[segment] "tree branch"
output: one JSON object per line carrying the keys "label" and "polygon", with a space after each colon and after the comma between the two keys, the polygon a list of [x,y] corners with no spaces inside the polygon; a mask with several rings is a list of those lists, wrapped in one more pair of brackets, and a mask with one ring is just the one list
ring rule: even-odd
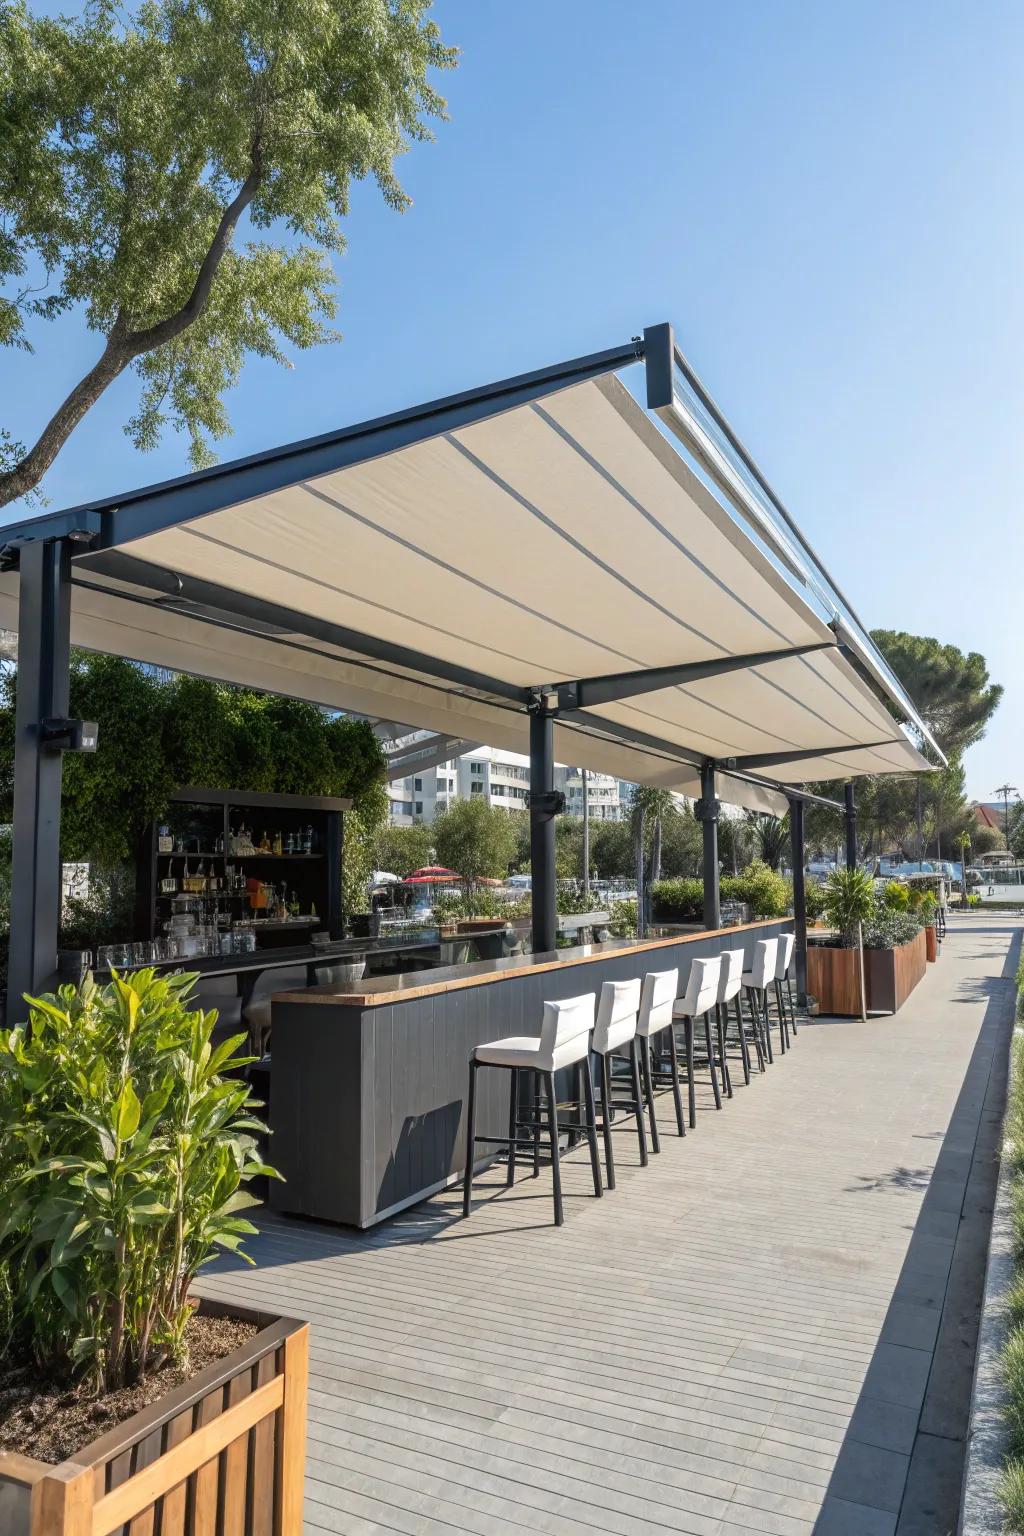
{"label": "tree branch", "polygon": [[178,311],[147,329],[129,334],[125,343],[130,358],[152,351],[177,337],[201,315],[206,306],[217,269],[229,245],[239,217],[253,199],[262,180],[263,170],[258,140],[254,145],[250,171],[232,202],[224,209],[216,232],[200,268],[192,292]]}
{"label": "tree branch", "polygon": [[11,470],[0,474],[0,508],[35,489],[72,432],[98,398],[134,358],[153,351],[178,337],[202,314],[208,302],[213,281],[241,214],[254,198],[264,174],[259,139],[254,140],[250,171],[233,200],[224,210],[189,297],[174,314],[140,332],[128,332],[120,314],[115,322],[100,359],[69,393],[32,448]]}
{"label": "tree branch", "polygon": [[0,475],[0,508],[33,490],[51,465],[71,433],[94,403],[131,360],[131,355],[123,350],[123,340],[115,326],[98,362],[73,388],[44,429],[33,448],[10,470]]}

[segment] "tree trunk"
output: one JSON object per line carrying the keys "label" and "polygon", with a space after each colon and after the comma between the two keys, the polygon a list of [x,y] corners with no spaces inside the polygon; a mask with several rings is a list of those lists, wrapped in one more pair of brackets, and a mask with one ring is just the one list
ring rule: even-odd
{"label": "tree trunk", "polygon": [[201,264],[190,295],[176,312],[142,331],[131,333],[118,315],[99,361],[72,389],[35,444],[12,469],[0,475],[0,508],[34,490],[79,422],[106,389],[135,357],[148,353],[176,339],[205,311],[214,279],[240,217],[255,196],[263,176],[261,148],[258,136],[252,145],[250,171],[232,201],[223,209],[217,228]]}
{"label": "tree trunk", "polygon": [[102,393],[119,375],[131,360],[131,353],[125,350],[115,331],[110,337],[99,360],[71,391],[45,428],[34,446],[14,468],[0,475],[0,507],[5,506],[35,489],[73,431]]}

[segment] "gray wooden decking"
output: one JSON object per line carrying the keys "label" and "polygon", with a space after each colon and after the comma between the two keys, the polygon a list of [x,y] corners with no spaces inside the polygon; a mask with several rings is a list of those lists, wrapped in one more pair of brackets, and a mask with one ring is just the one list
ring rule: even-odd
{"label": "gray wooden decking", "polygon": [[498,1168],[482,1180],[473,1218],[461,1222],[457,1192],[442,1196],[364,1236],[266,1215],[251,1248],[255,1269],[228,1260],[203,1278],[203,1291],[310,1319],[312,1330],[306,1528],[360,1536],[372,1533],[583,1536],[652,1533],[892,1536],[947,1528],[913,1521],[932,1495],[928,1458],[950,1465],[956,1430],[940,1427],[954,1388],[936,1378],[947,1296],[983,1112],[993,1121],[993,1071],[1004,1051],[1013,1004],[1008,955],[1020,925],[992,916],[954,924],[942,957],[897,1019],[811,1023],[789,1053],[746,1089],[737,1063],[734,1099],[718,1114],[703,1089],[697,1131],[680,1141],[662,1097],[663,1152],[641,1171],[632,1134],[617,1134],[619,1188],[595,1201],[585,1149],[566,1160],[567,1226],[552,1228],[549,1177],[526,1178],[508,1195]]}

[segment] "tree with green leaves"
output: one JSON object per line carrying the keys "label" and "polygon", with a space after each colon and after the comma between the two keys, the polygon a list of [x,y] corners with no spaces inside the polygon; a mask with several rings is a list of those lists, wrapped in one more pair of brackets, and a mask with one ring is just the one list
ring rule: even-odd
{"label": "tree with green leaves", "polygon": [[873,639],[947,756],[960,755],[982,738],[1004,692],[1002,685],[991,682],[985,658],[977,652],[964,653],[953,645],[943,644],[934,638],[912,635],[905,632],[879,629],[872,631]]}
{"label": "tree with green leaves", "polygon": [[379,828],[373,842],[374,867],[379,870],[395,874],[403,879],[415,870],[429,865],[434,860],[435,836],[432,826],[418,824],[409,827],[384,825]]}
{"label": "tree with green leaves", "polygon": [[[923,841],[917,837],[917,776],[864,778],[855,781],[861,852],[882,853],[894,848],[913,859],[941,852],[950,857],[959,834],[974,821],[965,795],[962,759],[967,749],[982,738],[1003,694],[1002,686],[991,681],[985,658],[976,652],[965,653],[934,638],[911,635],[906,632],[878,629],[871,635],[950,762],[948,768],[924,777],[921,787]],[[834,849],[842,840],[842,814],[808,806],[805,830],[808,846]],[[813,786],[819,793],[841,801],[844,784],[839,780]]]}
{"label": "tree with green leaves", "polygon": [[498,807],[488,805],[482,796],[472,796],[467,799],[455,801],[433,824],[434,843],[439,863],[460,875],[469,889],[481,878],[504,878],[516,849],[516,832],[510,813]]}
{"label": "tree with green leaves", "polygon": [[223,400],[249,355],[286,362],[286,348],[304,349],[336,338],[332,255],[341,250],[352,182],[372,177],[389,206],[401,212],[409,202],[395,174],[395,161],[412,142],[430,138],[429,120],[443,117],[445,105],[429,76],[456,63],[429,14],[430,0],[350,0],[334,5],[307,0],[149,0],[126,13],[108,0],[90,0],[79,17],[33,16],[22,0],[0,0],[0,343],[32,351],[32,326],[78,311],[100,339],[99,355],[27,448],[0,425],[0,506],[33,493],[75,427],[118,376],[131,369],[141,385],[137,409],[125,429],[138,449],[152,448],[167,425],[188,435],[193,466],[211,462],[211,443],[230,431]]}

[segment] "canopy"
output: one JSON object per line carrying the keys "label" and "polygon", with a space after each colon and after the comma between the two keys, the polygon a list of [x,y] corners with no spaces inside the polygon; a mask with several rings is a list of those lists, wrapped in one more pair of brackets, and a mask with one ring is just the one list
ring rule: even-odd
{"label": "canopy", "polygon": [[[759,522],[700,446],[676,430],[671,399],[651,409],[652,359],[647,347],[647,408],[630,391],[643,386],[642,345],[632,345],[132,494],[17,525],[6,532],[9,564],[25,540],[71,533],[79,539],[73,565],[72,640],[86,647],[518,751],[528,750],[527,704],[542,697],[556,711],[554,750],[559,761],[696,795],[701,761],[716,761],[720,798],[759,809],[784,810],[777,785],[927,769],[930,765],[894,717],[894,708],[927,740],[924,725],[802,540],[797,561],[762,514]],[[0,574],[0,623],[18,628],[16,572]],[[888,708],[866,677],[889,694]]]}

